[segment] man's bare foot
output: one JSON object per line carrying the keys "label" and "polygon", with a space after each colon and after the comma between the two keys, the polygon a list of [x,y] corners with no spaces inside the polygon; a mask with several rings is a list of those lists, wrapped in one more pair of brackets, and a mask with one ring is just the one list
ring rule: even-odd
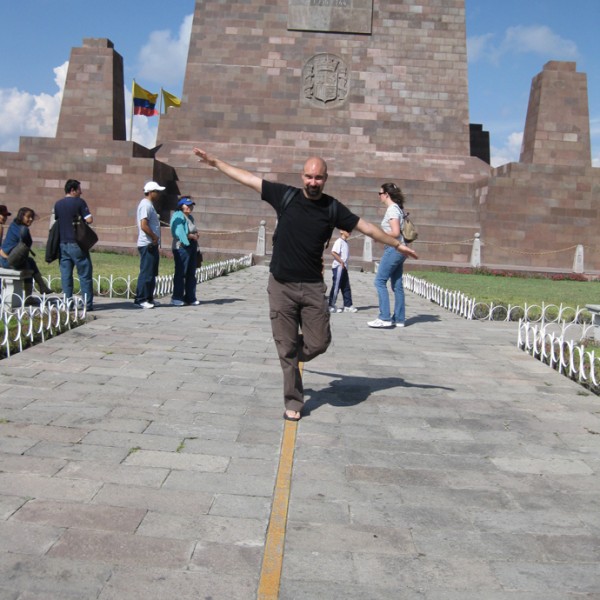
{"label": "man's bare foot", "polygon": [[298,411],[290,410],[286,410],[283,415],[283,419],[290,421],[299,421],[301,418],[301,413]]}

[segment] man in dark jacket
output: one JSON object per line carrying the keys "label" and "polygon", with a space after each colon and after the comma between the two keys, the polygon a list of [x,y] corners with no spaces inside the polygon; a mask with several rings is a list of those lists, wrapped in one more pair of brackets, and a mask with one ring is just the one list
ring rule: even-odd
{"label": "man in dark jacket", "polygon": [[85,201],[81,196],[81,185],[79,181],[70,178],[65,185],[65,197],[57,202],[54,207],[54,215],[59,223],[60,255],[59,264],[60,268],[62,289],[67,298],[72,298],[74,285],[73,271],[76,267],[79,280],[81,293],[84,299],[87,311],[93,311],[93,267],[89,252],[82,250],[76,241],[73,222],[79,219],[83,219],[89,224],[93,223],[93,218]]}

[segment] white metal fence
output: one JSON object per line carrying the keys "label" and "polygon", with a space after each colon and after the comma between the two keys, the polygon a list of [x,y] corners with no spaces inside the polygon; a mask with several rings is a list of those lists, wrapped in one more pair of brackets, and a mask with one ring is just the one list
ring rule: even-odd
{"label": "white metal fence", "polygon": [[583,345],[577,344],[574,340],[568,341],[563,336],[547,331],[546,326],[519,321],[518,347],[562,374],[578,382],[600,395],[600,358],[595,351],[587,351]]}
{"label": "white metal fence", "polygon": [[[21,298],[21,307],[14,309],[8,307],[4,302],[0,303],[0,316],[3,327],[0,328],[0,358],[7,357],[28,347],[33,344],[42,342],[85,321],[86,315],[85,303],[79,298],[68,299],[63,295],[35,295],[29,298],[25,297]],[[95,295],[113,298],[118,297],[129,299],[134,296],[137,277],[112,277],[96,276],[94,280]],[[244,257],[211,263],[196,270],[196,278],[199,283],[251,266],[252,262],[252,254]],[[173,275],[158,277],[155,292],[156,297],[162,297],[171,294],[173,290]],[[49,286],[56,278],[48,278]]]}
{"label": "white metal fence", "polygon": [[[0,337],[0,358],[11,356],[34,344],[40,343],[65,331],[80,325],[85,319],[85,305],[76,298],[67,300],[64,296],[34,296],[29,298],[22,297],[22,307],[5,311],[3,304],[1,315],[2,327]],[[33,298],[35,305],[28,305]]]}
{"label": "white metal fence", "polygon": [[[102,297],[132,299],[135,295],[137,276],[121,277],[99,275],[93,278],[94,294]],[[208,264],[196,270],[196,280],[198,284],[252,265],[252,253],[240,258],[224,260]],[[155,297],[162,297],[172,294],[173,288],[173,274],[156,277]],[[46,278],[50,287],[54,281],[60,282],[60,276]],[[75,276],[76,287],[79,286],[79,279]]]}
{"label": "white metal fence", "polygon": [[480,302],[460,292],[448,290],[424,280],[405,274],[402,279],[406,289],[468,320],[518,321],[518,347],[599,395],[600,389],[598,380],[600,371],[600,357],[593,351],[589,351],[579,342],[591,336],[593,329],[590,312],[585,309],[551,304],[515,306]]}
{"label": "white metal fence", "polygon": [[553,323],[566,327],[577,325],[583,328],[581,337],[586,337],[591,327],[591,314],[584,308],[542,303],[541,305],[509,305],[480,302],[461,292],[447,290],[438,285],[410,275],[404,274],[403,279],[404,288],[469,320],[514,321]]}

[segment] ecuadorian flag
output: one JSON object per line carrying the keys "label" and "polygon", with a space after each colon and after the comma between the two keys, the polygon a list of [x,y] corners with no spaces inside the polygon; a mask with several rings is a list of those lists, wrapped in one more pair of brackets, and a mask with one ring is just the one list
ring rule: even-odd
{"label": "ecuadorian flag", "polygon": [[153,94],[138,85],[134,80],[132,89],[133,103],[133,115],[143,115],[149,117],[158,115],[158,111],[154,108],[159,94]]}

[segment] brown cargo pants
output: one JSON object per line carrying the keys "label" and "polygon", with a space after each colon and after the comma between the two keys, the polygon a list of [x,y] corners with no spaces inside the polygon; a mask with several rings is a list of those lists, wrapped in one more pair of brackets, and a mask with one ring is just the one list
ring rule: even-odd
{"label": "brown cargo pants", "polygon": [[325,295],[326,287],[324,282],[312,283],[294,283],[280,282],[270,275],[267,289],[269,298],[270,314],[273,335],[283,373],[284,401],[286,410],[301,411],[304,403],[302,378],[299,368],[299,362],[307,362],[326,351],[331,341],[330,316]]}

